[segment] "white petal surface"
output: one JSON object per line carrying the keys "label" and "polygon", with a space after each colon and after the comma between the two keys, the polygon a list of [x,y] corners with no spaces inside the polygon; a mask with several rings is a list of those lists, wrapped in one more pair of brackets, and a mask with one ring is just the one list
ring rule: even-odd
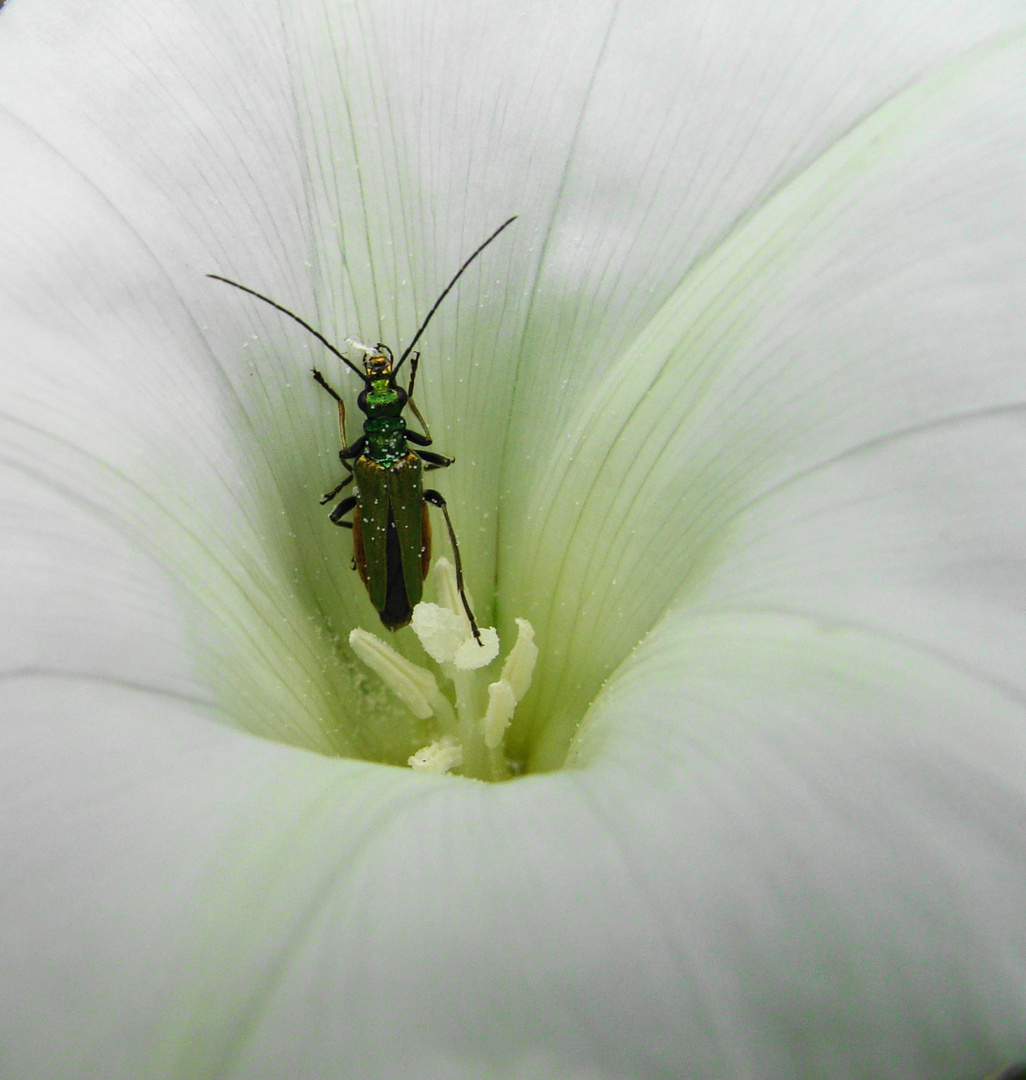
{"label": "white petal surface", "polygon": [[[596,813],[616,822],[626,813],[664,858],[629,862],[648,904],[666,920],[668,950],[678,957],[692,1029],[695,1075],[823,1076],[974,1076],[1023,1050],[1026,997],[1021,913],[1026,895],[1022,763],[1026,749],[1022,699],[920,650],[854,629],[778,614],[731,614],[662,628],[639,650],[597,706],[579,758]],[[633,798],[609,776],[641,778],[656,755],[666,764]]]}
{"label": "white petal surface", "polygon": [[5,689],[4,753],[21,759],[25,774],[8,782],[3,856],[12,880],[36,884],[4,893],[5,971],[0,997],[19,1037],[5,1046],[6,1075],[332,1077],[342,1068],[360,1076],[716,1076],[823,1077],[973,1076],[1023,1047],[1022,913],[1026,876],[1021,844],[1023,727],[1008,699],[922,656],[881,647],[857,633],[812,627],[793,620],[749,617],[654,639],[599,705],[577,770],[495,787],[337,761],[226,732],[135,694],[65,685],[40,708],[39,687],[23,682]]}
{"label": "white petal surface", "polygon": [[[1026,331],[1018,314],[1026,298],[1026,225],[1020,148],[1026,140],[1023,38],[986,45],[900,96],[867,120],[757,212],[690,275],[622,358],[581,402],[575,420],[519,505],[532,507],[510,526],[509,549],[532,553],[503,597],[549,630],[551,645],[538,696],[552,751],[536,750],[538,762],[562,760],[559,726],[548,722],[556,703],[590,698],[612,666],[666,609],[761,603],[788,608],[787,586],[768,600],[760,544],[774,545],[775,570],[823,616],[846,617],[848,597],[859,596],[864,616],[875,599],[877,625],[917,618],[937,647],[1012,655],[1023,645],[1022,607],[1013,618],[1017,629],[977,619],[969,642],[956,603],[942,622],[926,597],[917,614],[911,593],[946,565],[954,550],[990,545],[989,558],[1021,562],[1026,544],[1017,420],[1026,400]],[[872,494],[843,520],[819,521],[817,539],[806,536],[809,516],[855,496],[852,487]],[[980,522],[980,492],[970,477],[992,467],[1002,473],[987,480],[990,505]],[[1020,668],[1006,659],[1002,670],[1022,686]],[[818,562],[819,578],[805,575]]]}

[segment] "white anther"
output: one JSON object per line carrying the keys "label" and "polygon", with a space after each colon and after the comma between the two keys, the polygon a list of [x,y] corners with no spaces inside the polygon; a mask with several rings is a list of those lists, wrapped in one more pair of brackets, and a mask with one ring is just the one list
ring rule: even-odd
{"label": "white anther", "polygon": [[408,759],[408,764],[412,770],[443,774],[462,764],[463,756],[462,746],[451,736],[444,737],[420,749]]}
{"label": "white anther", "polygon": [[508,681],[502,679],[488,686],[489,702],[482,724],[484,743],[490,749],[495,749],[501,744],[505,731],[513,717],[516,705],[516,698]]}
{"label": "white anther", "polygon": [[381,639],[357,627],[350,632],[349,642],[357,656],[381,678],[389,688],[410,710],[417,719],[427,719],[436,714],[430,700],[440,697],[437,681],[432,673],[405,659]]}
{"label": "white anther", "polygon": [[439,664],[452,663],[459,670],[466,671],[475,670],[487,665],[499,654],[499,638],[494,628],[480,628],[480,643],[473,636],[466,617],[439,605],[422,601],[414,610],[411,626],[427,653]]}
{"label": "white anther", "polygon": [[516,618],[518,633],[517,639],[503,666],[501,678],[509,683],[516,701],[522,700],[530,685],[539,651],[534,642],[534,631],[532,625],[526,619]]}

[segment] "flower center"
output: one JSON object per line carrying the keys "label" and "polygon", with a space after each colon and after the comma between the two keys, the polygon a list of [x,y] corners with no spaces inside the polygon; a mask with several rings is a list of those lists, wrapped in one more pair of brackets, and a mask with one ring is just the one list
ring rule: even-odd
{"label": "flower center", "polygon": [[444,773],[452,771],[471,778],[495,781],[509,778],[515,770],[507,758],[504,747],[505,734],[516,707],[529,688],[538,653],[529,621],[517,618],[518,636],[497,680],[491,681],[483,670],[498,656],[500,645],[495,628],[480,628],[481,642],[474,638],[460,598],[454,571],[447,559],[439,558],[433,569],[439,604],[422,602],[413,610],[412,629],[451,687],[450,696],[442,692],[435,673],[402,657],[383,640],[359,628],[350,632],[349,643],[358,657],[378,675],[395,696],[425,727],[426,743],[407,760],[411,769]]}

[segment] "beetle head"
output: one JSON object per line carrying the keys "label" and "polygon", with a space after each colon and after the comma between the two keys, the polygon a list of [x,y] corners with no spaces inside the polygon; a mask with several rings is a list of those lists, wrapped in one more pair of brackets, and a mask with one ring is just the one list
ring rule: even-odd
{"label": "beetle head", "polygon": [[368,385],[385,381],[392,385],[394,372],[394,359],[391,349],[387,346],[380,342],[373,348],[353,338],[347,338],[346,342],[364,352],[363,365],[366,375],[366,381]]}
{"label": "beetle head", "polygon": [[363,364],[368,380],[374,382],[390,379],[393,373],[393,362],[391,356],[381,353],[364,356]]}

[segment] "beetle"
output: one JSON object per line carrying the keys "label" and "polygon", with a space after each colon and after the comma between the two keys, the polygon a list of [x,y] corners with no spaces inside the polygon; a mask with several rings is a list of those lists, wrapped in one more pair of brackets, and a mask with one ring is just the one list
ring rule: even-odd
{"label": "beetle", "polygon": [[[438,297],[397,362],[388,346],[378,342],[373,349],[351,339],[346,340],[364,352],[362,370],[305,320],[267,296],[218,274],[207,275],[260,299],[300,324],[365,383],[356,403],[364,415],[363,434],[349,445],[345,432],[345,403],[317,368],[311,369],[314,380],[336,401],[342,445],[338,456],[348,475],[320,500],[323,506],[355,482],[355,494],[345,496],[329,513],[330,522],[353,531],[353,561],[383,624],[392,632],[407,625],[421,597],[431,555],[431,531],[428,506],[442,510],[453,551],[458,591],[476,641],[484,644],[465,591],[459,548],[446,501],[437,490],[423,488],[422,472],[450,467],[454,459],[426,449],[433,443],[427,424],[412,398],[421,354],[412,351],[440,306],[469,265],[516,219],[515,215],[504,222],[468,257]],[[402,414],[408,406],[424,431],[411,430]],[[410,360],[408,384],[404,389],[396,379],[405,361]]]}

